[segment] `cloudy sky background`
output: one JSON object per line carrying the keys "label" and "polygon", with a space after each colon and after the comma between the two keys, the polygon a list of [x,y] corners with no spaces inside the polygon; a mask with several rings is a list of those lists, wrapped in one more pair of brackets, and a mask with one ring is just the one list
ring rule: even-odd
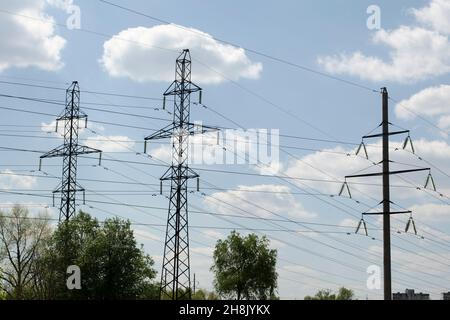
{"label": "cloudy sky background", "polygon": [[[0,0],[0,94],[63,100],[63,91],[6,84],[12,82],[64,88],[73,80],[80,81],[81,90],[160,98],[173,79],[175,59],[181,49],[190,48],[193,60],[193,80],[204,88],[204,104],[247,128],[279,129],[283,135],[352,142],[345,144],[280,137],[280,145],[291,147],[280,150],[281,167],[278,176],[300,177],[307,180],[228,174],[201,170],[201,192],[190,194],[191,273],[196,273],[197,287],[212,289],[211,256],[215,242],[230,232],[227,228],[254,229],[270,238],[272,246],[278,249],[279,293],[282,298],[302,298],[320,288],[351,287],[360,299],[382,297],[382,291],[366,289],[367,266],[382,263],[381,219],[368,217],[370,237],[353,234],[362,212],[376,209],[381,197],[380,179],[360,180],[350,183],[353,199],[337,197],[343,177],[348,174],[380,170],[374,163],[380,162],[380,141],[373,141],[367,148],[370,160],[354,155],[361,137],[378,126],[381,114],[379,94],[308,72],[216,40],[221,39],[374,89],[387,86],[391,96],[391,122],[398,127],[410,129],[416,154],[401,150],[402,138],[394,137],[392,147],[393,169],[433,166],[433,176],[439,191],[423,189],[427,172],[392,178],[392,199],[399,207],[412,209],[420,237],[403,233],[409,215],[393,216],[393,289],[398,292],[410,287],[437,297],[442,292],[450,290],[449,255],[450,148],[448,137],[450,126],[450,0],[376,1],[381,9],[381,30],[369,30],[366,25],[368,7],[373,1],[285,1],[281,3],[255,1],[235,2],[199,1],[121,1],[117,3],[173,23],[169,25],[108,6],[99,1],[23,0],[13,2]],[[149,151],[154,159],[135,153],[143,151],[143,138],[168,123],[163,120],[107,113],[91,108],[170,119],[170,115],[161,110],[161,101],[108,96],[82,92],[82,107],[92,120],[149,128],[145,130],[92,123],[81,134],[81,142],[105,151],[103,167],[97,167],[95,159],[80,159],[79,178],[87,190],[87,206],[80,207],[102,220],[116,214],[140,223],[165,225],[167,198],[158,195],[158,179],[165,171],[161,164],[169,159],[168,145],[150,144]],[[61,159],[44,161],[46,175],[36,172],[39,154],[1,150],[0,191],[34,193],[36,197],[2,193],[0,202],[6,210],[11,203],[27,204],[35,212],[51,204],[50,191],[58,184]],[[62,143],[59,134],[54,133],[54,117],[0,110],[0,146],[47,151]],[[159,271],[163,249],[164,226],[134,226],[139,240],[153,257]],[[62,106],[1,98],[0,106],[17,108],[58,115]],[[214,125],[237,127],[207,109],[192,105],[192,120]],[[252,174],[271,171],[255,165],[194,165],[199,169],[227,170]],[[65,25],[73,4],[81,9],[81,30],[68,30]],[[245,216],[221,219],[203,212]],[[123,183],[99,183],[91,180],[109,180]],[[138,162],[126,164],[112,161],[117,159]],[[50,213],[57,217],[56,209],[48,208]],[[116,202],[112,206],[101,202]]]}

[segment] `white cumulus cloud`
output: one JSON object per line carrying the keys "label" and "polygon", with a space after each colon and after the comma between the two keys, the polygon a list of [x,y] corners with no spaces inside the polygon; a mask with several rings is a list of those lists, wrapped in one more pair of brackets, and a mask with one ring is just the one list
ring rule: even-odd
{"label": "white cumulus cloud", "polygon": [[[237,80],[241,78],[258,79],[262,71],[262,64],[253,62],[248,58],[244,49],[238,48],[218,42],[210,35],[194,28],[187,28],[171,24],[169,25],[160,25],[148,28],[140,27],[126,29],[104,43],[104,50],[101,63],[108,74],[114,77],[126,77],[138,82],[157,81],[171,82],[174,78],[175,60],[177,56],[176,50],[190,49],[193,61],[192,72],[193,81],[203,84],[212,83],[216,84],[226,81],[222,75],[233,80]],[[175,52],[160,49],[161,48],[169,49]]]}
{"label": "white cumulus cloud", "polygon": [[215,193],[206,197],[204,201],[207,206],[217,212],[222,213],[229,213],[237,210],[234,208],[239,208],[244,211],[236,213],[249,216],[246,212],[263,217],[269,217],[274,213],[295,218],[308,219],[316,217],[315,213],[307,211],[299,201],[297,201],[290,191],[290,187],[279,185],[255,185],[251,186],[238,186],[237,190],[231,190],[224,192]]}
{"label": "white cumulus cloud", "polygon": [[358,51],[351,53],[342,53],[335,55],[327,55],[318,57],[318,62],[328,73],[349,75],[376,82],[387,81],[395,81],[401,83],[423,80],[450,73],[450,42],[448,38],[450,31],[450,2],[446,0],[432,0],[427,7],[419,9],[411,9],[410,11],[421,26],[412,25],[408,26],[403,25],[391,30],[380,29],[374,33],[372,39],[374,45],[387,47],[389,51],[388,58],[384,59],[378,56],[371,56]]}
{"label": "white cumulus cloud", "polygon": [[[2,9],[12,14],[2,14],[0,21],[0,36],[2,40],[0,43],[0,72],[12,67],[24,68],[29,67],[35,67],[49,71],[55,71],[60,69],[63,65],[61,58],[61,52],[66,44],[66,40],[55,34],[54,19],[45,13],[45,9],[48,4],[45,0],[24,0],[20,1],[2,1]],[[33,19],[27,18],[28,17],[33,17]]]}
{"label": "white cumulus cloud", "polygon": [[399,82],[408,82],[421,80],[441,75],[444,75],[450,72],[450,43],[447,36],[440,34],[435,31],[417,27],[402,26],[397,29],[391,31],[383,30],[378,31],[374,34],[373,39],[374,44],[384,45],[390,48],[390,61],[385,61],[381,58],[374,56],[368,56],[360,52],[320,57],[318,59],[318,63],[324,67],[326,71],[335,74],[346,74],[358,77],[365,80],[376,81],[384,81],[389,80]]}
{"label": "white cumulus cloud", "polygon": [[438,220],[443,221],[447,221],[450,217],[450,206],[445,204],[425,203],[427,204],[415,205],[411,207],[410,206],[410,210],[414,212],[415,217],[417,217],[421,220],[426,221],[434,221]]}
{"label": "white cumulus cloud", "polygon": [[9,190],[10,189],[15,189],[13,188],[22,189],[29,189],[33,188],[36,184],[37,183],[37,179],[36,177],[26,176],[21,176],[17,175],[12,171],[8,169],[6,170],[1,171],[0,180],[0,188]]}
{"label": "white cumulus cloud", "polygon": [[416,119],[417,115],[431,117],[437,120],[439,127],[443,129],[450,129],[450,85],[441,85],[439,86],[427,88],[415,94],[409,98],[398,103],[395,110],[397,117],[406,120]]}
{"label": "white cumulus cloud", "polygon": [[413,9],[412,11],[418,21],[430,26],[435,30],[446,34],[450,34],[450,1],[446,0],[433,0],[429,5],[423,8],[419,9]]}

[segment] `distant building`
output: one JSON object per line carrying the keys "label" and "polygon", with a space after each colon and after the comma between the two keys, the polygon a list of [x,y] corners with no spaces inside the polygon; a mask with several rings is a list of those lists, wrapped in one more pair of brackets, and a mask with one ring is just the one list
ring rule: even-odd
{"label": "distant building", "polygon": [[450,292],[447,292],[442,294],[443,296],[443,300],[450,300]]}
{"label": "distant building", "polygon": [[406,288],[405,293],[394,293],[393,296],[393,300],[430,300],[430,296],[429,294],[421,293],[414,293],[416,292],[412,289],[407,289]]}

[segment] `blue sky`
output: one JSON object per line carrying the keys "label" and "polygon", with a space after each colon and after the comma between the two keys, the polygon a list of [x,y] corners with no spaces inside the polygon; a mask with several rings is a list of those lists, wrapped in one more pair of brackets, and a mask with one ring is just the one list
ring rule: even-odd
{"label": "blue sky", "polygon": [[[409,1],[288,1],[279,2],[238,1],[115,1],[119,4],[184,27],[172,27],[107,5],[99,1],[73,0],[81,10],[81,31],[64,28],[68,16],[66,4],[56,1],[18,1],[14,4],[1,0],[0,6],[1,33],[10,36],[0,47],[0,80],[64,88],[73,80],[79,81],[82,90],[159,98],[169,85],[180,41],[192,48],[193,75],[204,90],[203,103],[248,128],[279,129],[282,135],[355,142],[381,122],[381,95],[216,42],[211,36],[374,89],[387,86],[391,95],[413,114],[391,101],[391,123],[411,129],[418,157],[431,162],[439,192],[414,189],[425,184],[426,172],[406,176],[407,181],[394,178],[392,183],[409,188],[393,188],[393,202],[413,210],[420,237],[395,232],[403,229],[409,216],[395,217],[393,228],[394,291],[403,291],[406,287],[429,293],[435,298],[450,287],[448,245],[450,228],[448,223],[450,187],[448,180],[450,148],[447,133],[450,126],[449,82],[450,64],[449,24],[450,6],[447,0]],[[230,222],[192,212],[189,224],[203,228],[191,229],[191,272],[196,274],[200,287],[212,289],[211,252],[217,237],[224,237],[229,231],[209,226],[236,227],[235,223],[251,228],[264,229],[285,228],[299,232],[265,232],[279,252],[279,293],[281,297],[301,299],[321,288],[335,289],[342,285],[354,289],[359,299],[380,299],[382,291],[366,289],[367,266],[382,263],[380,255],[381,242],[364,236],[328,233],[338,231],[353,233],[362,211],[375,206],[380,196],[380,186],[353,185],[354,200],[328,196],[337,194],[340,184],[215,173],[202,171],[202,188],[212,185],[222,190],[202,189],[203,195],[196,193],[189,196],[193,211],[203,210],[226,214],[253,214],[267,218],[275,218],[254,203],[288,219],[333,226],[308,225],[314,230],[326,233],[305,233],[306,227],[284,222],[277,226],[263,221],[235,218]],[[163,167],[107,161],[117,159],[154,164],[159,162],[125,151],[143,151],[142,138],[164,125],[163,121],[113,114],[85,109],[96,108],[169,119],[168,113],[152,110],[162,105],[160,101],[104,96],[82,92],[82,106],[90,119],[148,128],[144,130],[90,123],[90,128],[98,134],[85,130],[81,137],[83,142],[106,150],[104,168],[94,167],[95,159],[80,159],[79,178],[87,190],[87,206],[80,207],[101,219],[117,214],[141,223],[164,224],[167,212],[143,207],[167,207],[166,198],[152,196],[158,189],[158,179],[165,171]],[[357,146],[280,137],[280,145],[326,151],[322,152],[289,149],[295,159],[280,151],[281,176],[342,180],[344,176],[370,166],[371,162],[353,155]],[[0,110],[0,146],[48,151],[61,143],[56,134],[48,133],[53,117]],[[22,177],[16,174],[43,175],[28,172],[37,168],[39,154],[6,151],[2,154],[0,184],[2,191],[21,190],[39,195],[48,195],[58,182],[56,178]],[[139,240],[153,257],[159,271],[162,252],[163,227],[135,226]],[[1,94],[62,100],[65,92],[0,83]],[[0,105],[58,115],[62,106],[2,98]],[[236,127],[207,109],[192,106],[192,119],[215,125]],[[430,166],[406,151],[393,151],[394,167]],[[1,204],[17,203],[51,204],[50,198],[2,194]],[[369,30],[366,25],[368,5],[377,4],[381,10],[381,30]],[[195,166],[199,168],[258,173],[260,168],[248,165]],[[44,161],[44,170],[54,177],[60,176],[61,159]],[[220,78],[210,81],[211,73],[205,73],[204,63],[235,81]],[[109,180],[155,184],[151,186],[91,182],[85,179]],[[149,154],[164,158],[168,146],[151,145]],[[368,217],[373,229],[371,236],[381,240],[379,219]],[[379,161],[379,141],[373,141],[369,151],[371,161]],[[133,105],[147,108],[131,109],[92,105],[88,103]],[[247,213],[219,204],[214,198],[247,209]],[[134,206],[108,205],[94,201],[126,203]],[[298,194],[306,190],[318,197]],[[396,138],[392,141],[398,146],[402,139]],[[146,194],[130,195],[128,190]],[[56,218],[58,210],[48,209]],[[44,23],[51,17],[56,24]],[[302,121],[321,129],[316,131]],[[437,129],[414,114],[436,125]],[[30,135],[35,137],[19,137],[10,135]],[[12,128],[5,125],[31,126]],[[279,108],[296,115],[289,116]],[[163,51],[154,46],[170,48]]]}

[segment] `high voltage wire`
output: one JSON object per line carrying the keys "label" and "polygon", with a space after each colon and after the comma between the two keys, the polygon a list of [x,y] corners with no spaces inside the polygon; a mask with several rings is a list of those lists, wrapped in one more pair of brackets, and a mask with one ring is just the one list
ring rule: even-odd
{"label": "high voltage wire", "polygon": [[144,210],[143,212],[147,214]]}
{"label": "high voltage wire", "polygon": [[1,75],[0,78],[9,79],[11,79],[17,81],[17,80],[24,81],[29,81],[41,83],[46,83],[59,84],[69,86],[70,84],[70,83],[62,81],[43,80],[41,79],[31,78],[23,77],[9,76]]}
{"label": "high voltage wire", "polygon": [[[355,142],[349,142],[336,140],[318,139],[320,138],[303,137],[292,135],[281,134],[278,136],[295,139],[304,140],[315,142],[319,142],[336,143],[341,144],[358,146],[360,144]],[[61,105],[65,105],[63,103],[59,104],[60,103],[54,103],[54,100],[50,101],[46,100],[47,99],[25,97],[21,96],[7,95],[0,94],[0,98],[1,97],[16,99],[46,103]],[[233,121],[229,118],[209,107],[205,105],[201,104],[201,106],[222,117],[231,122],[239,127],[243,127],[242,126]],[[84,107],[84,109],[113,113],[109,110],[89,108]],[[126,113],[126,115],[140,117],[143,115]],[[105,106],[116,106],[113,104],[99,104]],[[172,121],[169,119],[161,119],[168,121]],[[90,103],[83,102],[83,104],[88,104]],[[225,129],[233,129],[231,128],[222,128]],[[132,106],[124,106],[127,107],[134,107]],[[146,106],[141,108],[147,108]]]}
{"label": "high voltage wire", "polygon": [[[340,184],[344,181],[338,180],[315,179],[311,178],[297,177],[283,176],[266,174],[232,171],[228,170],[212,169],[193,167],[194,170],[213,173],[239,175],[259,177],[272,178],[283,178],[291,180],[307,181],[312,182],[319,182]],[[141,165],[150,166],[165,167],[167,164],[159,164],[144,162],[133,161],[129,160],[109,159],[105,158],[104,161],[108,161],[122,163],[137,164]],[[350,184],[359,185],[376,186],[380,186],[380,184],[367,183],[357,182],[353,182]],[[417,188],[401,185],[395,185],[392,187],[405,188]],[[79,158],[91,159],[95,159],[94,157],[84,156]],[[112,139],[108,141],[113,141]]]}
{"label": "high voltage wire", "polygon": [[[277,240],[275,241],[280,241],[282,243],[289,245],[288,243],[281,240],[277,238],[272,237],[270,238]],[[250,212],[243,210],[246,212],[250,213]],[[338,242],[343,242],[341,241],[340,241]],[[347,267],[349,267],[348,265]],[[342,263],[341,264],[342,266]]]}
{"label": "high voltage wire", "polygon": [[140,170],[139,169],[139,171],[140,171]]}
{"label": "high voltage wire", "polygon": [[[243,210],[242,209],[235,207],[237,206],[230,205],[232,206],[237,209]],[[244,210],[242,211],[249,212],[245,210]],[[341,242],[343,241],[338,241]],[[222,202],[223,202],[223,201],[222,200]]]}
{"label": "high voltage wire", "polygon": [[[120,217],[122,216],[112,214],[104,210],[99,209],[91,206],[91,208],[96,209],[100,211],[102,211],[110,215],[112,215]],[[304,274],[300,272],[293,272],[295,273],[302,274],[307,277],[311,277],[307,274]],[[143,236],[145,235],[139,235],[145,238],[147,238],[151,240],[155,240],[155,239],[148,237]],[[152,227],[151,225],[142,224],[143,226]],[[197,241],[192,240],[192,242],[196,243],[200,243]],[[288,262],[295,265],[299,265],[289,261]],[[281,261],[287,261],[287,260],[280,258]],[[337,275],[335,276],[339,276],[343,278],[347,278],[339,275]],[[323,273],[324,273],[324,271],[320,271]],[[355,280],[353,281],[357,281],[359,280]],[[162,230],[158,230],[161,231],[162,233]],[[200,244],[202,244],[201,242]],[[205,245],[204,243],[203,245]],[[194,253],[196,253],[195,251]],[[349,279],[348,277],[347,279]]]}
{"label": "high voltage wire", "polygon": [[[89,93],[99,95],[110,96],[128,98],[156,101],[162,101],[162,99],[160,98],[148,97],[133,95],[112,93],[96,91],[83,90],[84,93]],[[68,90],[66,88],[47,86],[43,86],[37,85],[18,82],[0,81],[0,84],[12,85],[30,87],[44,89],[63,91],[64,91]]]}
{"label": "high voltage wire", "polygon": [[[150,116],[138,114],[134,114],[122,112],[103,109],[88,107],[83,107],[83,109],[94,111],[102,112],[106,113],[113,114],[128,116],[141,118],[145,119],[149,119],[172,122],[171,121],[173,120],[170,119]],[[35,99],[27,98],[22,97],[20,100],[32,101],[49,104],[57,106],[60,106],[61,104],[48,101],[39,100]],[[9,98],[17,98],[12,96],[7,96],[8,99]],[[6,97],[5,95],[0,95],[0,97]]]}
{"label": "high voltage wire", "polygon": [[[306,273],[298,272],[299,271],[294,271],[294,273],[303,275],[304,276],[310,278],[317,279],[317,277],[312,276]],[[299,264],[279,257],[279,260],[287,262],[295,266],[299,266]],[[91,208],[107,213],[108,215],[112,215],[116,216],[118,215],[112,214],[104,210],[93,207]],[[206,246],[210,246],[208,245],[195,240],[191,240],[191,242]],[[332,273],[324,271],[316,269],[314,269],[320,271],[321,273],[330,274]],[[194,252],[195,254],[199,254],[204,255],[209,257],[208,255],[202,254],[199,252]],[[339,277],[349,279],[351,278],[341,276]],[[359,282],[359,280],[357,280],[353,279],[353,281]],[[158,231],[164,232],[164,230],[160,230]],[[150,238],[150,240],[156,240],[151,238]],[[193,230],[197,232],[199,231],[197,230]],[[334,274],[336,275],[334,276],[340,276],[338,275]],[[150,228],[154,228],[156,227],[152,227]],[[303,284],[305,283],[300,282]],[[365,291],[365,289],[362,290]]]}
{"label": "high voltage wire", "polygon": [[[46,133],[48,134],[56,132],[51,131],[30,131],[18,130],[14,131],[10,130],[0,130],[0,136],[24,138],[59,140],[61,139],[61,137],[51,136],[38,136],[18,134],[19,133]],[[285,149],[304,151],[341,155],[346,157],[353,156],[349,153],[341,152],[323,149],[316,149],[312,148],[291,146],[283,145],[274,145],[271,147],[279,147]],[[129,143],[144,144],[144,142],[139,140],[116,140],[114,141],[125,143]],[[210,144],[201,142],[191,142],[190,145],[197,145],[210,147],[214,147],[214,144]],[[105,142],[105,140],[99,139],[84,138],[79,141],[90,141]],[[166,142],[157,144],[170,145],[170,142]],[[224,140],[233,141],[239,143],[241,143],[233,139],[226,139]],[[136,153],[134,152],[118,152],[121,153]],[[251,144],[256,144],[260,145],[260,143],[248,143]],[[7,131],[9,133],[3,133]],[[106,151],[105,153],[110,153]]]}
{"label": "high voltage wire", "polygon": [[420,119],[429,125],[445,135],[448,135],[449,133],[450,132],[443,129],[425,117],[407,107],[399,101],[395,99],[390,97],[389,99],[394,102],[399,106],[407,111]]}
{"label": "high voltage wire", "polygon": [[[234,123],[236,123],[235,121]],[[231,120],[231,119],[230,118],[230,120]],[[316,169],[317,169],[317,168],[316,167]]]}
{"label": "high voltage wire", "polygon": [[[297,232],[304,233],[316,233],[320,234],[322,233],[343,234],[347,234],[346,232],[328,231],[303,231],[299,230],[269,229],[258,228],[244,227],[225,227],[221,226],[201,225],[191,225],[188,227],[195,229],[204,229],[227,230],[247,231],[270,232],[289,232],[293,233]],[[51,218],[29,217],[21,217],[21,219],[36,220],[49,221],[58,222],[60,219]],[[138,226],[149,226],[164,227],[167,225],[163,224],[141,223],[131,223],[131,225]],[[0,218],[17,219],[17,217],[1,215],[0,213]],[[105,223],[105,221],[99,221],[99,223]]]}
{"label": "high voltage wire", "polygon": [[[221,202],[226,203],[226,204],[231,206],[236,209],[249,213],[251,213],[246,210],[243,210],[243,209],[237,206],[232,205],[222,200],[219,200]],[[260,207],[256,205],[254,205],[257,207]],[[217,200],[219,199],[215,199]],[[246,202],[248,202],[247,200]],[[271,212],[270,210],[269,212]]]}
{"label": "high voltage wire", "polygon": [[[316,142],[321,142],[342,144],[347,145],[358,146],[360,143],[352,142],[335,140],[296,136],[295,135],[279,134],[280,137],[284,137],[289,138],[309,141]],[[126,113],[122,113],[103,109],[84,107],[84,109],[129,116],[137,117],[146,118],[165,121],[172,121],[172,120],[163,118],[153,117],[138,114]],[[54,103],[55,100],[49,100],[38,98],[32,98],[20,96],[8,95],[4,95],[0,94],[0,97],[10,98],[31,101],[61,105],[65,104]],[[212,108],[202,104],[196,104],[201,106],[206,109],[207,109],[225,119],[231,122],[241,128],[242,126],[228,117],[225,116]],[[301,150],[312,151],[317,151],[348,155],[348,153],[337,152],[328,150],[323,150],[304,148],[298,148],[290,146],[285,146],[283,147]],[[137,106],[123,106],[112,104],[106,104],[88,103],[84,102],[83,104],[92,104],[106,106],[129,107],[133,108],[137,108]],[[373,145],[367,144],[366,147],[381,147],[379,146]],[[160,108],[154,108],[152,109],[160,111]],[[234,129],[232,128],[225,128],[221,127],[224,129]],[[138,108],[144,108],[149,109],[143,106]],[[256,142],[251,142],[245,141],[248,143],[254,143]],[[396,149],[393,146],[392,149]]]}
{"label": "high voltage wire", "polygon": [[[219,112],[218,111],[214,111],[216,114],[229,121],[239,126],[241,125],[239,124],[233,120],[225,116]],[[298,159],[297,157],[287,152],[286,153],[293,157]],[[420,161],[421,160],[424,159],[416,155]],[[441,170],[438,171],[440,171],[445,174],[446,173]],[[212,110],[211,108],[208,109]],[[318,170],[317,168],[314,169]],[[404,178],[401,179],[405,180]],[[395,150],[397,150],[396,147]],[[415,185],[413,184],[412,184],[413,186]],[[311,166],[310,163],[309,165]],[[283,149],[282,151],[284,151]]]}
{"label": "high voltage wire", "polygon": [[[399,178],[412,186],[417,189],[426,193],[434,198],[447,204],[450,204],[446,202],[429,192],[425,188],[419,187],[414,183],[405,178],[400,176]],[[411,152],[407,151],[415,156],[420,160],[423,160],[423,158],[418,155]],[[443,194],[436,191],[440,196],[441,197],[445,196],[446,198],[450,199],[450,197],[443,195]],[[394,203],[392,203],[400,208],[400,209],[407,210],[407,209],[400,206]],[[440,172],[446,175],[446,173],[438,168],[437,168]],[[424,223],[422,222],[420,223],[426,226],[428,226]],[[428,227],[432,229],[434,228],[430,226],[429,226]],[[393,218],[395,220],[399,220],[394,217]],[[418,220],[419,222],[419,219],[415,219]],[[378,164],[377,164],[378,166],[380,165]]]}
{"label": "high voltage wire", "polygon": [[[8,98],[28,101],[39,102],[49,104],[54,104],[60,106],[65,106],[65,101],[61,100],[49,99],[32,97],[28,97],[6,94],[0,94],[0,97],[4,98]],[[104,106],[122,108],[141,109],[157,111],[161,111],[161,108],[144,106],[131,105],[127,104],[103,103],[87,101],[89,102],[83,101],[82,104],[85,105],[89,105]]]}
{"label": "high voltage wire", "polygon": [[[137,126],[118,123],[104,121],[94,120],[88,120],[92,123],[95,123],[108,125],[121,127],[128,128],[144,130],[149,130],[148,128]],[[57,117],[57,115],[46,113],[16,108],[8,107],[0,107],[0,109],[1,109],[18,112],[31,114],[40,115],[44,116]]]}

